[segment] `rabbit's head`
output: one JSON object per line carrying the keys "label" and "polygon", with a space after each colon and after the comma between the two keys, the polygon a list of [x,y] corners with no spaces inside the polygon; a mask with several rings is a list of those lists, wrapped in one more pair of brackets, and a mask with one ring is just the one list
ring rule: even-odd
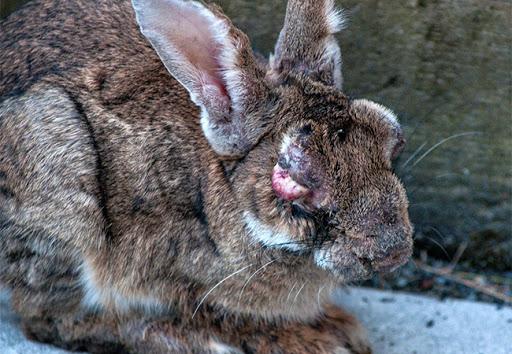
{"label": "rabbit's head", "polygon": [[315,1],[289,0],[284,27],[281,32],[273,55],[267,64],[256,60],[247,38],[218,8],[189,1],[167,0],[132,0],[141,30],[155,49],[168,70],[188,91],[193,102],[200,107],[202,129],[212,148],[225,163],[236,197],[243,209],[241,213],[252,242],[311,258],[319,267],[329,270],[344,280],[367,277],[375,271],[389,271],[404,263],[410,257],[412,246],[412,230],[407,211],[408,203],[404,188],[392,170],[392,162],[405,142],[396,117],[389,109],[367,100],[351,100],[342,92],[341,55],[334,34],[342,27],[343,19],[331,0]]}

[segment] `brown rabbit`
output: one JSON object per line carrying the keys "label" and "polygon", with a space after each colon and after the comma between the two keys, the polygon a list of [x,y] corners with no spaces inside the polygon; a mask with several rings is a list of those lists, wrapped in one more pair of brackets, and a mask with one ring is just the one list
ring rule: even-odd
{"label": "brown rabbit", "polygon": [[289,0],[284,26],[269,64],[255,59],[248,38],[215,6],[186,0],[80,1],[35,0],[0,24],[0,281],[12,291],[13,304],[29,337],[71,349],[95,352],[194,353],[366,353],[370,351],[363,330],[352,317],[329,303],[330,292],[335,285],[397,268],[410,257],[412,242],[405,190],[392,171],[391,163],[405,141],[393,112],[368,100],[352,100],[342,93],[341,56],[334,35],[344,23],[332,0]]}

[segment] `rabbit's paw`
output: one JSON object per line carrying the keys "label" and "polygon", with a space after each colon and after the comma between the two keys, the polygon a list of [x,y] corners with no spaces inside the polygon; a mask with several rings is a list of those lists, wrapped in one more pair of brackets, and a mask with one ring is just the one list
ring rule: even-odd
{"label": "rabbit's paw", "polygon": [[324,316],[311,323],[290,323],[279,326],[272,326],[257,328],[250,332],[257,334],[251,336],[242,343],[242,347],[247,348],[247,352],[286,354],[284,353],[304,354],[308,353],[329,354],[333,353],[340,354],[371,354],[371,349],[365,331],[355,318],[337,307],[331,305],[326,308]]}
{"label": "rabbit's paw", "polygon": [[245,352],[221,340],[215,335],[213,331],[208,330],[208,326],[202,329],[191,328],[176,321],[166,319],[151,321],[137,320],[127,324],[124,324],[120,332],[122,342],[134,353],[171,354],[169,353],[190,354],[196,353],[207,354],[241,354]]}
{"label": "rabbit's paw", "polygon": [[[371,354],[371,346],[368,339],[366,331],[358,321],[351,315],[347,313],[340,308],[334,305],[329,305],[325,311],[325,318],[323,319],[324,325],[331,332],[334,337],[343,337],[345,341],[345,352],[357,354]],[[342,350],[340,353],[344,353]]]}
{"label": "rabbit's paw", "polygon": [[72,351],[85,351],[90,353],[107,354],[127,354],[133,352],[119,341],[117,333],[117,324],[111,319],[93,314],[85,314],[71,313],[67,316],[51,317],[31,317],[22,319],[22,327],[23,331],[28,338],[32,340],[50,344]]}

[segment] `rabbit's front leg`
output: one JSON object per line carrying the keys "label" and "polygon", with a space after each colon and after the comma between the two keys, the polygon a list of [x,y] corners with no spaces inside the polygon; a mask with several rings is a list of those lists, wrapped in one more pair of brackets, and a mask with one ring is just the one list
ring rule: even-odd
{"label": "rabbit's front leg", "polygon": [[85,313],[78,311],[67,314],[61,314],[57,316],[25,317],[21,319],[21,326],[24,333],[29,339],[40,342],[51,344],[70,351],[84,351],[90,353],[112,354],[131,353],[128,347],[121,343],[118,333],[118,322],[113,318],[103,315],[91,313]]}

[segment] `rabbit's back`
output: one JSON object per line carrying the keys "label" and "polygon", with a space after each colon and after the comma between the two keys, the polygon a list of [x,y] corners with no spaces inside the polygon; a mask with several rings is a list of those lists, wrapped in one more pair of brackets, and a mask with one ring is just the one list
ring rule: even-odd
{"label": "rabbit's back", "polygon": [[141,53],[141,39],[131,19],[133,14],[128,1],[119,1],[105,0],[95,1],[93,6],[87,1],[34,0],[0,23],[0,91],[0,95],[28,87],[49,73],[67,76],[67,72],[74,71],[74,75],[83,67],[92,67],[101,63],[113,68],[126,59],[120,56],[123,51],[127,58]]}
{"label": "rabbit's back", "polygon": [[95,100],[93,104],[114,113],[118,119],[132,123],[143,124],[182,119],[185,128],[201,135],[198,121],[190,117],[198,117],[198,110],[191,102],[186,91],[167,71],[154,51],[142,36],[135,22],[135,16],[129,0],[69,1],[47,0],[35,0],[0,23],[0,97],[25,91],[35,83],[43,80],[63,88],[70,96],[74,102],[84,106],[86,112],[90,101]]}
{"label": "rabbit's back", "polygon": [[21,93],[40,82],[62,91],[72,109],[82,120],[85,127],[83,136],[89,135],[96,163],[98,188],[108,222],[114,233],[123,233],[129,220],[141,215],[150,215],[159,208],[167,207],[166,212],[194,209],[201,167],[212,155],[200,129],[198,109],[190,100],[186,91],[165,69],[158,57],[139,32],[130,2],[126,0],[75,1],[35,0],[0,24],[0,98]]}

